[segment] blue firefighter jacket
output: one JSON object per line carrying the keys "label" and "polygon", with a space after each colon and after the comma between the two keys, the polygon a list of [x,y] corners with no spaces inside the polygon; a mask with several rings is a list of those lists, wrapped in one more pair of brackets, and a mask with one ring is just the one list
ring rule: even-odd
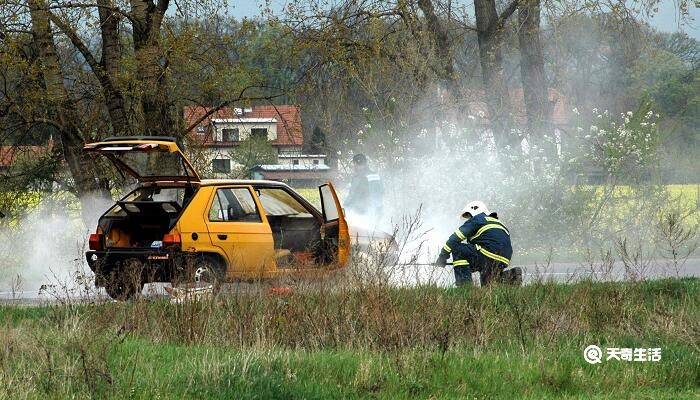
{"label": "blue firefighter jacket", "polygon": [[449,238],[441,251],[440,257],[448,258],[453,248],[465,240],[474,245],[479,252],[485,256],[508,265],[513,254],[509,232],[502,222],[496,218],[484,215],[486,213],[481,213],[468,220],[453,233]]}
{"label": "blue firefighter jacket", "polygon": [[383,185],[380,176],[368,168],[363,168],[354,174],[349,188],[348,195],[344,203],[347,208],[353,212],[364,215],[370,215],[379,218],[382,208]]}

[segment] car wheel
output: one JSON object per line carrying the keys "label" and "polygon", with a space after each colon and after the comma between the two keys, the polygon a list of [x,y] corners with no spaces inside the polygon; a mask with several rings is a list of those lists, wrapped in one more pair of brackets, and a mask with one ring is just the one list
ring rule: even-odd
{"label": "car wheel", "polygon": [[202,285],[213,285],[217,290],[224,281],[225,269],[221,263],[213,257],[209,256],[203,256],[198,258],[196,262],[192,278],[195,284]]}
{"label": "car wheel", "polygon": [[119,280],[112,280],[107,283],[105,287],[107,294],[113,299],[119,301],[126,301],[132,298],[143,290],[143,284],[137,285],[126,283]]}
{"label": "car wheel", "polygon": [[193,254],[187,258],[182,267],[174,277],[172,283],[173,287],[188,287],[192,288],[208,286],[211,285],[217,291],[224,282],[226,267],[217,257],[209,255],[199,255]]}
{"label": "car wheel", "polygon": [[144,285],[142,277],[143,264],[138,259],[132,259],[124,262],[122,270],[118,273],[114,273],[107,280],[105,287],[107,294],[113,299],[119,301],[125,301],[130,299],[142,292]]}

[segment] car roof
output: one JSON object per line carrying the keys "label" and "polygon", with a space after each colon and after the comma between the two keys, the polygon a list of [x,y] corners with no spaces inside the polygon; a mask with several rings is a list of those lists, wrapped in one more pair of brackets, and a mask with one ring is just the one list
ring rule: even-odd
{"label": "car roof", "polygon": [[274,186],[289,187],[288,185],[282,182],[269,180],[257,180],[235,179],[202,179],[200,185],[203,186],[210,186],[233,185],[241,185],[264,186]]}
{"label": "car roof", "polygon": [[[264,186],[268,187],[270,186],[285,187],[292,188],[287,184],[282,182],[270,180],[260,180],[238,179],[214,179],[211,178],[207,179],[200,179],[202,180],[190,183],[196,186],[218,186],[229,185]],[[189,184],[188,182],[165,180],[158,180],[160,181],[145,182],[140,186],[181,186]]]}

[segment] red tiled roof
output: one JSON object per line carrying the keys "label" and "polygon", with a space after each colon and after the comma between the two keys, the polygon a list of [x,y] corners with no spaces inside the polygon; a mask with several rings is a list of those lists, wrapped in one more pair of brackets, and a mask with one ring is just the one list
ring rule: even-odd
{"label": "red tiled roof", "polygon": [[[274,118],[277,122],[277,136],[276,140],[272,141],[272,145],[302,145],[303,141],[301,120],[300,107],[296,105],[265,105],[252,107],[252,111],[248,112],[243,115],[235,115],[233,108],[229,107],[216,111],[206,118],[187,134],[192,138],[197,140],[197,127],[203,127],[207,130],[203,140],[198,140],[205,145],[213,145],[212,141],[210,128],[212,119],[245,118]],[[209,112],[210,108],[201,106],[187,106],[183,109],[185,126],[189,127]]]}
{"label": "red tiled roof", "polygon": [[0,168],[10,167],[19,157],[34,157],[42,155],[50,151],[51,145],[47,146],[0,146]]}

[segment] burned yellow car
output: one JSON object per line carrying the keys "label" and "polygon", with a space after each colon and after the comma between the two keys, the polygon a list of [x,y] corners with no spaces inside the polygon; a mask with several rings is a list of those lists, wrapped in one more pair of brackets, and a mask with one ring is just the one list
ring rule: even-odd
{"label": "burned yellow car", "polygon": [[311,276],[326,275],[346,266],[349,260],[350,238],[340,202],[331,183],[319,186],[322,207],[320,211],[286,184],[272,181],[226,180],[201,179],[173,139],[158,137],[123,137],[85,145],[83,150],[106,157],[122,171],[136,178],[139,183],[138,187],[111,206],[99,219],[96,232],[89,237],[89,249],[86,253],[87,262],[96,276],[96,286],[104,286],[111,298],[123,300],[141,292],[144,284],[149,282],[198,281],[217,282],[241,280],[264,280],[284,276]]}

